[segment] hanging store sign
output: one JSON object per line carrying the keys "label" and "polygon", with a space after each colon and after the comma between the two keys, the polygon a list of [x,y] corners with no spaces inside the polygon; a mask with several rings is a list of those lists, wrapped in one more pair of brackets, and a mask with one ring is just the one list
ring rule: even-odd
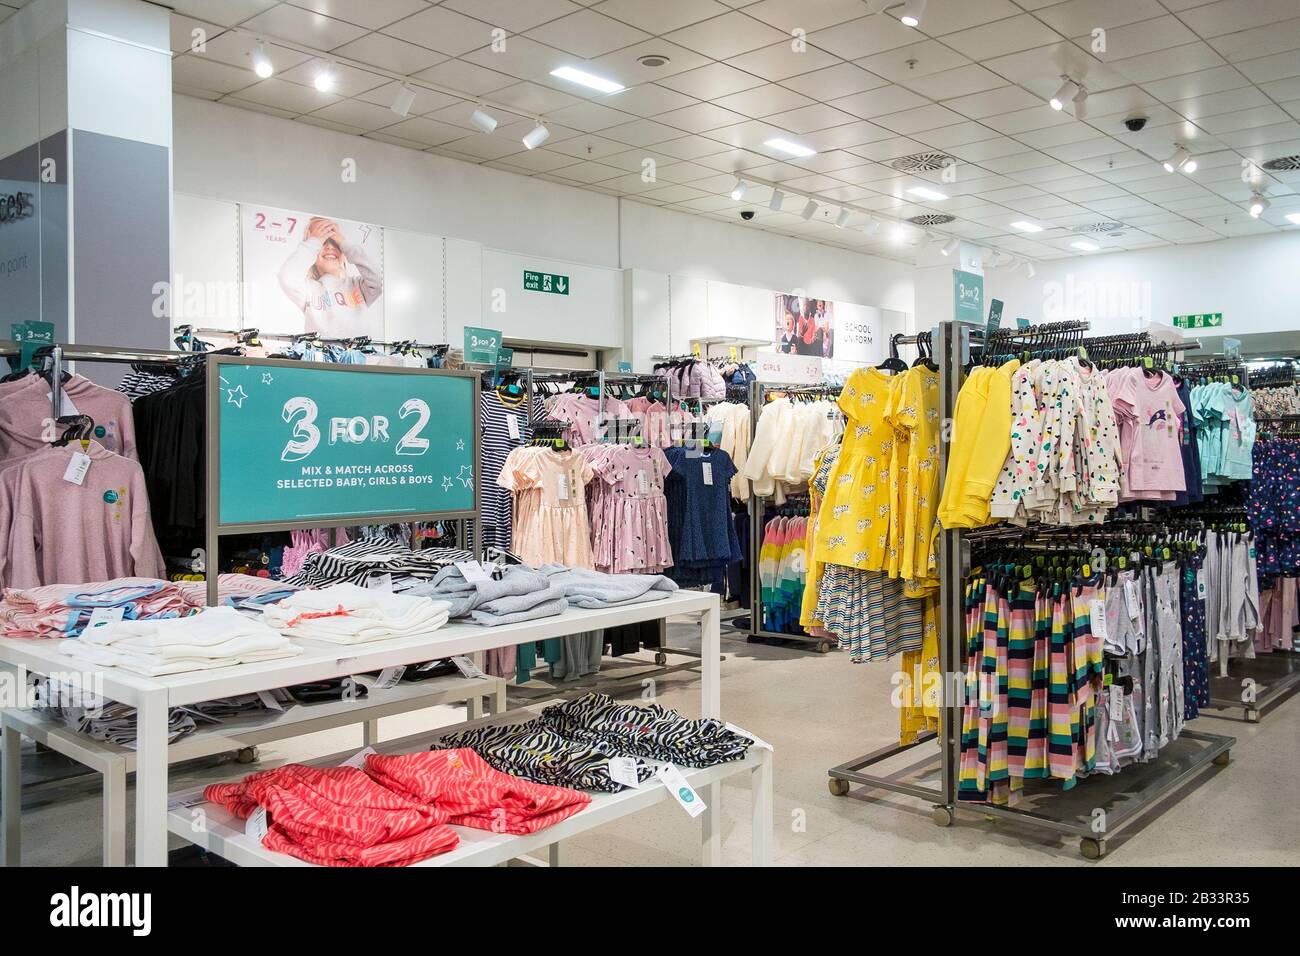
{"label": "hanging store sign", "polygon": [[953,270],[954,320],[976,324],[984,324],[984,297],[983,276],[961,270]]}
{"label": "hanging store sign", "polygon": [[524,270],[524,291],[541,292],[568,296],[571,287],[570,276],[564,275],[530,271]]}
{"label": "hanging store sign", "polygon": [[818,357],[765,351],[760,351],[751,366],[758,381],[785,384],[825,384],[825,373],[822,359]]}
{"label": "hanging store sign", "polygon": [[496,365],[502,345],[503,333],[499,330],[467,326],[464,330],[464,340],[463,349],[465,362],[475,364]]}
{"label": "hanging store sign", "polygon": [[54,327],[52,323],[33,320],[22,321],[11,324],[11,335],[13,340],[21,345],[21,350],[17,360],[18,364],[14,366],[13,359],[10,363],[15,370],[29,367],[32,363],[36,352],[41,347],[54,344]]}
{"label": "hanging store sign", "polygon": [[1223,313],[1209,313],[1204,314],[1174,315],[1173,320],[1173,325],[1178,328],[1187,329],[1214,328],[1221,327],[1223,323]]}
{"label": "hanging store sign", "polygon": [[476,375],[384,367],[305,367],[288,360],[219,359],[209,368],[209,410],[214,419],[218,522],[220,527],[300,521],[303,527],[343,518],[400,520],[401,516],[471,513],[476,506],[474,475],[476,427]]}

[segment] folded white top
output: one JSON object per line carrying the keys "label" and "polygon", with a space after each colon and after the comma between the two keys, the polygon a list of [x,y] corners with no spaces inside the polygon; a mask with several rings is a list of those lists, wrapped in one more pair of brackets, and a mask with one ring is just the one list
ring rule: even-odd
{"label": "folded white top", "polygon": [[244,651],[233,657],[197,657],[164,659],[152,655],[127,652],[116,648],[84,644],[80,640],[68,639],[59,642],[58,648],[60,652],[94,665],[116,667],[146,676],[154,677],[292,657],[301,654],[302,648],[286,640],[280,648],[260,651]]}
{"label": "folded white top", "polygon": [[344,582],[318,590],[306,590],[295,593],[277,604],[263,607],[263,621],[284,634],[342,644],[353,644],[423,633],[438,629],[447,622],[451,606],[449,602],[364,588]]}

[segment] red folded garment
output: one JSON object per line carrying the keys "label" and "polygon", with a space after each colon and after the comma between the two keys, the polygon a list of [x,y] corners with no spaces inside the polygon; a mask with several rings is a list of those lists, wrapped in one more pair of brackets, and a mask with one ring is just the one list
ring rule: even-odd
{"label": "red folded garment", "polygon": [[454,749],[390,756],[372,754],[366,758],[366,772],[378,783],[397,794],[448,814],[451,823],[500,833],[525,834],[536,832],[563,820],[587,806],[592,798],[588,794],[572,789],[535,783],[496,770],[471,749]]}
{"label": "red folded garment", "polygon": [[354,767],[315,768],[299,765],[286,766],[253,774],[238,783],[213,785],[204,789],[204,797],[245,820],[261,806],[270,814],[270,826],[261,843],[269,849],[285,853],[315,864],[330,866],[405,866],[455,848],[460,840],[446,824],[449,815],[438,807],[412,801],[382,786]]}

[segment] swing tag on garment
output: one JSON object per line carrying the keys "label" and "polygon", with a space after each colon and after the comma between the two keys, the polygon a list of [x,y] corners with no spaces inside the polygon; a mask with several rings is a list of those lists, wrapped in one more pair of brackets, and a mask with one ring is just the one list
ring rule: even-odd
{"label": "swing tag on garment", "polygon": [[636,473],[636,480],[638,491],[641,495],[648,495],[650,490],[648,476],[646,471],[641,470]]}
{"label": "swing tag on garment", "polygon": [[1205,569],[1201,568],[1196,570],[1196,579],[1197,597],[1203,600],[1206,596],[1207,591],[1205,575]]}
{"label": "swing tag on garment", "polygon": [[1104,599],[1095,599],[1089,602],[1090,614],[1090,629],[1093,636],[1106,640],[1108,636]]}
{"label": "swing tag on garment", "polygon": [[103,625],[120,622],[123,618],[125,608],[120,607],[102,607],[94,609],[87,624],[87,630],[92,630]]}
{"label": "swing tag on garment", "polygon": [[263,690],[257,692],[257,696],[264,706],[269,710],[279,712],[284,712],[284,707],[268,692]]}
{"label": "swing tag on garment", "polygon": [[471,679],[484,678],[487,676],[468,656],[456,656],[451,659],[453,663],[464,677]]}
{"label": "swing tag on garment", "polygon": [[509,436],[511,440],[520,440],[520,429],[518,416],[508,415],[506,419],[508,432]]}
{"label": "swing tag on garment", "polygon": [[260,808],[245,821],[244,833],[260,843],[266,835],[269,829],[269,817],[266,808]]}
{"label": "swing tag on garment", "polygon": [[[81,414],[68,395],[66,391],[61,391],[60,398],[60,417],[76,416]],[[47,391],[46,396],[46,402],[52,404],[53,400],[53,396],[52,392]]]}
{"label": "swing tag on garment", "polygon": [[348,767],[360,770],[364,769],[367,756],[373,754],[377,754],[376,748],[368,746],[352,756],[342,763],[339,767]]}
{"label": "swing tag on garment", "polygon": [[381,671],[376,681],[375,685],[377,689],[390,689],[397,685],[406,670],[405,666],[399,665],[386,668]]}
{"label": "swing tag on garment", "polygon": [[368,582],[367,589],[376,590],[392,593],[393,588],[391,574],[387,573]]}
{"label": "swing tag on garment", "polygon": [[1125,581],[1123,593],[1127,612],[1132,620],[1136,621],[1140,617],[1140,613],[1138,589],[1136,583],[1132,578]]}
{"label": "swing tag on garment", "polygon": [[1109,715],[1111,720],[1117,720],[1121,719],[1123,707],[1123,687],[1119,684],[1111,684],[1109,688]]}
{"label": "swing tag on garment", "polygon": [[91,464],[91,458],[83,453],[73,453],[63,475],[63,480],[78,486],[82,485]]}
{"label": "swing tag on garment", "polygon": [[713,479],[713,475],[711,463],[707,462],[702,463],[703,475],[703,481],[706,486],[711,486],[714,484]]}
{"label": "swing tag on garment", "polygon": [[557,497],[559,501],[568,501],[570,496],[569,477],[567,474],[560,474],[558,477],[558,486]]}
{"label": "swing tag on garment", "polygon": [[662,782],[682,808],[693,818],[704,812],[707,807],[697,793],[689,784],[679,770],[671,764],[667,764],[659,768],[656,775]]}
{"label": "swing tag on garment", "polygon": [[632,789],[639,789],[640,785],[637,772],[636,758],[622,756],[612,758],[608,761],[610,778],[615,782]]}
{"label": "swing tag on garment", "polygon": [[462,573],[467,583],[474,584],[486,582],[491,580],[490,573],[484,569],[481,563],[476,561],[469,561],[465,562],[456,562],[456,566]]}

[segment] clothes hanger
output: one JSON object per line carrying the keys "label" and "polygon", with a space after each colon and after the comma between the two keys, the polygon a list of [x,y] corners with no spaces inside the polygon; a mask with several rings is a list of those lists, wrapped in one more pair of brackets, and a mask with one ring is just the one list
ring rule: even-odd
{"label": "clothes hanger", "polygon": [[891,336],[889,346],[889,357],[875,367],[879,370],[889,372],[902,372],[906,371],[908,367],[898,356],[898,340],[903,337],[901,333],[897,333]]}

